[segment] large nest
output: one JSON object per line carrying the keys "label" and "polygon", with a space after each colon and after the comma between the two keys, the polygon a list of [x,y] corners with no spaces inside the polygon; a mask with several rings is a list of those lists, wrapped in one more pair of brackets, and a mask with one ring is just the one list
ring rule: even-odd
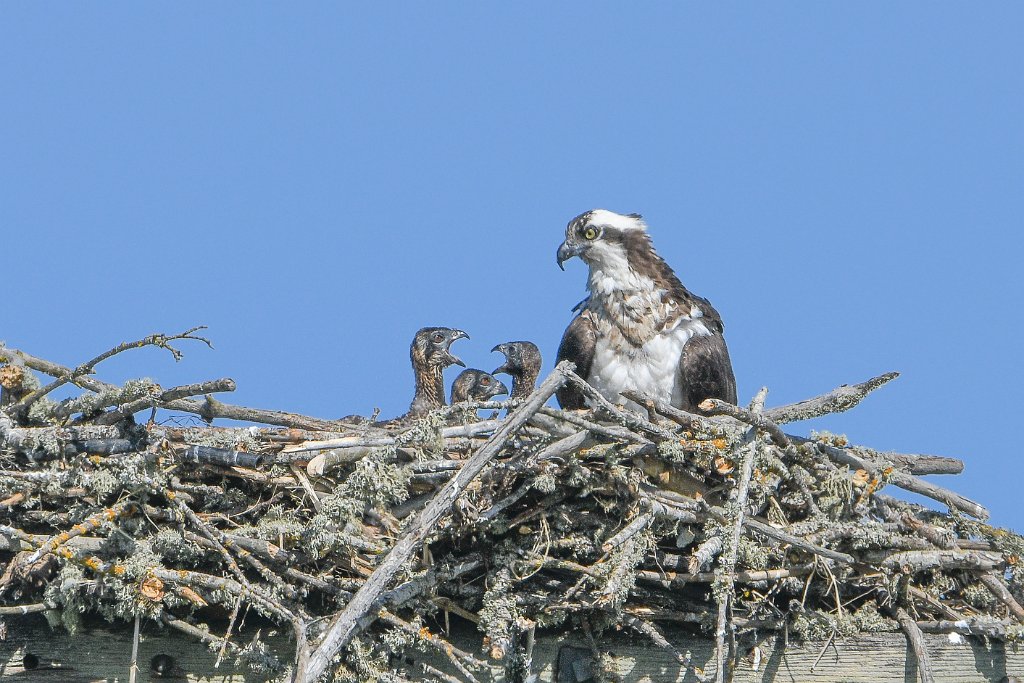
{"label": "large nest", "polygon": [[[41,612],[73,633],[86,613],[114,620],[153,619],[286,680],[311,681],[333,673],[341,680],[472,680],[488,658],[505,666],[513,680],[529,676],[535,629],[574,627],[594,636],[609,628],[630,628],[670,651],[699,678],[721,677],[744,639],[784,631],[789,638],[831,638],[866,631],[904,631],[913,645],[924,631],[1011,640],[1020,634],[1023,538],[986,525],[984,507],[918,476],[961,471],[958,459],[877,452],[831,434],[789,435],[779,425],[848,409],[896,375],[889,374],[792,405],[765,409],[763,391],[746,409],[708,400],[698,416],[631,394],[642,415],[609,404],[562,364],[526,400],[442,409],[419,420],[386,425],[369,420],[342,422],[224,404],[209,395],[235,388],[230,379],[166,389],[145,378],[116,386],[97,379],[93,368],[110,355],[149,344],[172,351],[177,340],[200,338],[193,331],[123,344],[74,370],[0,345],[0,537],[6,541],[1,613]],[[240,613],[253,610],[295,634],[296,658],[274,656],[262,643],[234,630]],[[716,672],[697,669],[662,633],[668,623],[708,632],[717,640]],[[482,635],[479,651],[467,652],[446,641],[441,626],[454,617],[475,623]],[[566,381],[590,393],[594,409],[569,413],[548,407],[546,401]],[[404,651],[416,648],[440,652],[446,671],[430,664],[402,665]],[[934,499],[940,512],[890,496],[894,487]],[[56,403],[47,396],[61,386],[78,386],[80,394]],[[220,417],[273,426],[215,427]]]}

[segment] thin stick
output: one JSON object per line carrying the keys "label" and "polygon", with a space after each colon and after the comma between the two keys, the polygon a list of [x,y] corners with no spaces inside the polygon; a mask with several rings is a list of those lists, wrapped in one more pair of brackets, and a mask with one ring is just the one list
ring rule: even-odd
{"label": "thin stick", "polygon": [[636,391],[625,391],[621,395],[641,405],[652,405],[658,413],[688,430],[702,432],[714,436],[720,436],[724,434],[722,427],[706,417],[684,411],[665,402]]}
{"label": "thin stick", "polygon": [[834,629],[830,632],[829,637],[816,658],[810,667],[810,671],[813,672],[815,671],[817,665],[820,661],[824,655],[828,648],[833,642],[836,634],[836,632]]}
{"label": "thin stick", "polygon": [[39,613],[59,608],[54,603],[33,603],[35,604],[7,606],[0,606],[0,616],[14,616]]}
{"label": "thin stick", "polygon": [[140,638],[140,615],[136,613],[134,621],[134,628],[131,659],[129,671],[129,683],[135,683],[138,670],[138,649]]}
{"label": "thin stick", "polygon": [[790,440],[777,424],[763,415],[739,407],[718,399],[707,399],[700,404],[699,408],[713,415],[725,415],[738,420],[767,433],[775,444],[783,448],[790,446]]}
{"label": "thin stick", "polygon": [[[667,589],[676,589],[687,583],[711,583],[721,576],[713,572],[687,573],[681,573],[661,571],[642,570],[637,573],[637,579],[645,582],[659,585]],[[733,583],[750,583],[772,581],[787,578],[805,576],[813,572],[813,565],[807,564],[788,568],[765,570],[749,570],[733,572],[732,579]]]}
{"label": "thin stick", "polygon": [[[744,436],[744,445],[741,446],[742,462],[736,497],[732,504],[735,510],[735,519],[731,521],[732,527],[728,535],[725,552],[720,556],[721,567],[723,572],[722,584],[719,588],[718,618],[716,632],[716,674],[715,679],[717,683],[725,683],[725,642],[727,617],[731,604],[733,589],[732,577],[736,564],[750,484],[756,452],[756,430],[752,426]],[[763,394],[767,394],[767,388],[762,388],[755,399],[755,404],[763,405]]]}
{"label": "thin stick", "polygon": [[[911,492],[920,494],[943,503],[952,509],[960,510],[980,520],[986,520],[990,515],[985,507],[954,492],[898,470],[888,472],[887,482]],[[863,469],[873,476],[880,477],[885,476],[877,464],[859,456],[850,451],[817,441],[789,436],[796,443],[811,444],[819,451],[838,463],[857,469]]]}
{"label": "thin stick", "polygon": [[93,420],[93,424],[104,425],[112,425],[140,411],[150,407],[166,407],[185,397],[222,392],[232,392],[237,388],[233,379],[223,378],[194,384],[184,385],[165,390],[156,395],[138,398],[123,405],[114,410],[106,412]]}
{"label": "thin stick", "polygon": [[[324,420],[318,418],[281,411],[273,411],[225,404],[208,397],[203,401],[189,399],[179,399],[169,402],[165,408],[199,415],[209,422],[218,417],[248,422],[260,423],[316,431],[336,431],[340,428],[347,427],[343,422]],[[115,385],[87,376],[75,376],[72,369],[31,355],[17,349],[6,347],[2,349],[3,357],[13,356],[30,368],[55,377],[73,376],[70,382],[80,387],[97,393],[120,389]]]}
{"label": "thin stick", "polygon": [[1015,619],[1020,622],[1024,623],[1024,609],[1013,596],[995,572],[983,572],[978,575],[979,582],[983,584],[990,592],[1006,606]]}
{"label": "thin stick", "polygon": [[94,367],[104,360],[125,351],[146,346],[155,346],[166,349],[171,352],[177,362],[182,356],[181,352],[169,345],[171,341],[186,339],[202,341],[212,348],[212,344],[208,339],[192,334],[205,328],[205,326],[197,326],[176,335],[155,334],[133,342],[125,342],[103,353],[75,369],[61,374],[53,382],[30,393],[7,409],[9,415],[13,415],[27,409],[31,404],[60,387],[68,383],[74,383],[77,378],[91,373]]}
{"label": "thin stick", "polygon": [[236,600],[229,619],[229,623],[224,636],[223,641],[217,655],[214,665],[214,669],[219,669],[220,664],[230,641],[231,637],[242,602],[240,595]]}
{"label": "thin stick", "polygon": [[662,440],[673,439],[677,437],[667,430],[652,423],[633,411],[627,410],[610,402],[597,390],[575,373],[570,373],[567,380],[585,394],[597,405],[613,416],[626,426],[637,431],[645,432]]}
{"label": "thin stick", "polygon": [[789,405],[766,409],[763,416],[775,423],[780,424],[811,419],[825,415],[847,411],[859,404],[868,394],[899,376],[899,372],[889,372],[858,384],[841,386],[825,394]]}

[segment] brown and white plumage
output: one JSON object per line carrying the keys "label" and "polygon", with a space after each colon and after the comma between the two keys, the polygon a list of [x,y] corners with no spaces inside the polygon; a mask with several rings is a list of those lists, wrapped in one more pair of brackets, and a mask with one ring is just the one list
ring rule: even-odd
{"label": "brown and white plumage", "polygon": [[513,377],[513,383],[510,398],[515,399],[525,398],[531,394],[535,388],[542,364],[542,359],[539,349],[534,343],[527,341],[514,341],[496,345],[491,352],[500,352],[506,357],[506,362],[491,373],[494,374],[504,373]]}
{"label": "brown and white plumage", "polygon": [[[454,380],[451,391],[451,403],[453,407],[463,404],[480,401],[487,401],[496,396],[508,394],[508,388],[499,380],[491,374],[481,370],[471,368],[462,371]],[[459,410],[454,410],[448,421],[453,424],[467,424],[478,420],[477,410],[470,407]]]}
{"label": "brown and white plumage", "polygon": [[453,383],[451,393],[451,405],[472,401],[486,401],[495,396],[509,393],[507,386],[491,374],[481,370],[471,368],[464,370],[458,375]]}
{"label": "brown and white plumage", "polygon": [[[688,291],[663,259],[655,251],[642,219],[638,214],[623,215],[600,209],[584,213],[570,221],[557,257],[559,265],[577,255],[589,266],[588,288],[590,295],[566,330],[559,348],[558,361],[571,360],[576,364],[578,373],[612,402],[632,405],[619,393],[633,389],[691,411],[705,398],[717,398],[736,403],[736,387],[720,316],[707,300]],[[558,391],[558,401],[565,409],[586,407],[584,396],[575,387],[567,386]]]}
{"label": "brown and white plumage", "polygon": [[416,334],[410,348],[410,355],[415,377],[415,393],[407,416],[417,416],[446,405],[443,370],[450,365],[459,365],[465,367],[464,363],[452,354],[449,349],[454,340],[469,337],[464,331],[445,327],[426,327],[419,330]]}

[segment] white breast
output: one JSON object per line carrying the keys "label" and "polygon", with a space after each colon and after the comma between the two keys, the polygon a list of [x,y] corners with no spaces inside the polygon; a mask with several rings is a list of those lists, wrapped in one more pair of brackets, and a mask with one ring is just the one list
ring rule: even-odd
{"label": "white breast", "polygon": [[676,405],[681,403],[683,387],[679,383],[679,364],[683,348],[692,336],[709,336],[710,332],[701,319],[683,317],[674,328],[657,335],[638,349],[611,335],[599,335],[595,350],[595,355],[587,381],[611,402],[626,406],[634,410],[641,410],[640,406],[620,396],[622,391],[633,390]]}

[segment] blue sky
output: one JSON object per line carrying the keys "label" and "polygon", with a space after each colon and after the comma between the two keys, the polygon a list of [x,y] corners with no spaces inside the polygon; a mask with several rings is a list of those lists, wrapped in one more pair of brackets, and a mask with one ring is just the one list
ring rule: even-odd
{"label": "blue sky", "polygon": [[1016,3],[760,3],[756,4],[470,3],[439,5],[178,3],[5,4],[0,12],[0,245],[3,291],[0,340],[72,366],[121,341],[206,323],[217,350],[191,347],[182,363],[149,349],[101,365],[103,379],[150,376],[166,386],[228,375],[239,383],[232,402],[332,417],[381,409],[385,417],[405,411],[412,392],[407,345],[420,325],[450,325],[471,333],[453,349],[471,365],[490,370],[500,362],[490,347],[509,339],[533,339],[551,362],[571,307],[584,295],[584,267],[576,261],[560,273],[553,258],[568,218],[595,206],[646,215],[656,245],[689,288],[711,299],[723,315],[743,400],[767,384],[770,405],[792,401],[894,369],[904,375],[852,413],[797,428],[829,428],[872,447],[964,457],[968,471],[943,482],[991,507],[996,523],[1024,529],[1018,498],[1024,463],[1019,448],[1021,228],[1024,152],[1023,5]]}

